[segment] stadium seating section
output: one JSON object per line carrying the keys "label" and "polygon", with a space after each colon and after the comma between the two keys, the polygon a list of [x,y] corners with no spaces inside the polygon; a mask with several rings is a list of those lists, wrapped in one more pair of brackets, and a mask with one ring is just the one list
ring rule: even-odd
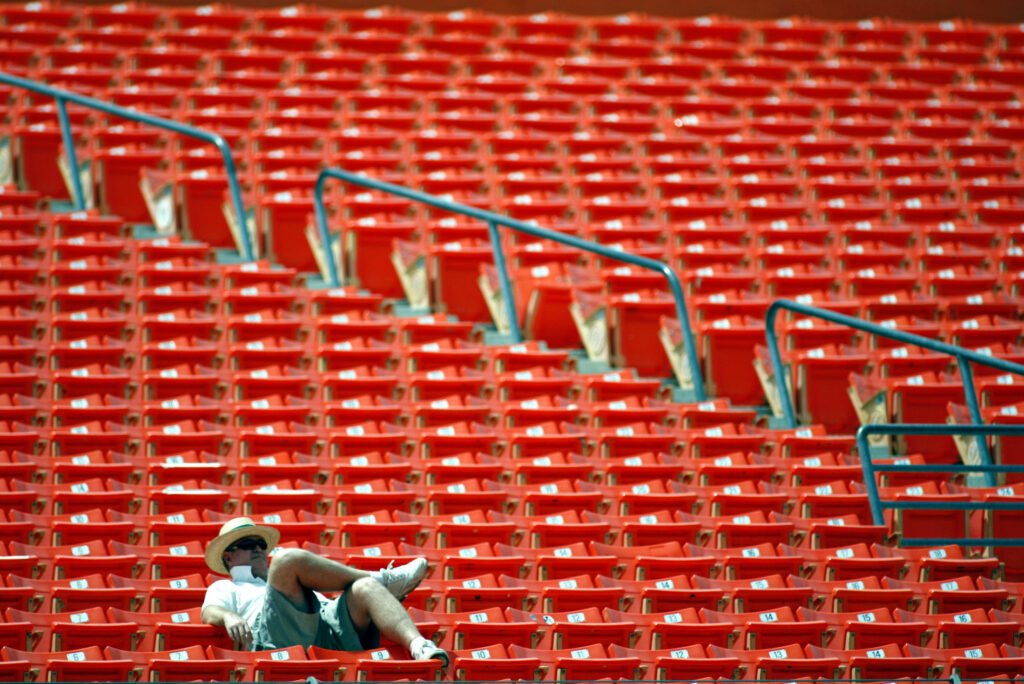
{"label": "stadium seating section", "polygon": [[[0,680],[156,680],[627,679],[1024,678],[1024,557],[1019,549],[899,546],[901,537],[1021,536],[1021,512],[906,511],[873,525],[852,434],[868,416],[902,422],[966,421],[962,380],[950,359],[803,318],[780,318],[779,334],[802,428],[771,430],[766,419],[765,307],[783,296],[1021,362],[1024,267],[1024,26],[790,19],[529,16],[372,10],[31,4],[0,5],[0,70],[214,131],[231,143],[264,258],[234,265],[215,257],[235,243],[223,213],[226,175],[217,152],[192,140],[71,105],[78,158],[90,162],[90,209],[70,212],[57,113],[49,97],[0,86],[0,411]],[[392,644],[361,654],[297,648],[239,654],[221,630],[201,624],[198,607],[210,581],[202,546],[230,516],[245,514],[280,528],[283,541],[369,570],[425,554],[431,574],[405,602],[418,626],[454,654],[450,670],[412,660]],[[305,274],[318,268],[305,236],[317,172],[326,166],[356,171],[671,264],[685,287],[710,401],[678,404],[668,388],[680,326],[662,276],[509,232],[503,238],[525,343],[485,345],[480,324],[493,322],[481,285],[497,283],[486,225],[340,182],[326,189],[331,230],[340,235],[344,287],[312,289]],[[1024,502],[1024,482],[1012,475],[985,489],[942,475],[887,475],[881,484],[888,499]],[[1024,413],[1024,379],[975,369],[986,421],[1013,422]],[[153,223],[140,179],[171,189],[180,235],[135,240],[132,226]],[[908,437],[888,445],[904,463],[958,463],[964,446],[948,438]],[[612,366],[600,374],[580,372],[581,321],[602,320]],[[430,315],[400,317],[392,302],[410,297],[403,269],[422,269]],[[1018,437],[992,441],[1001,463],[1024,464]]]}

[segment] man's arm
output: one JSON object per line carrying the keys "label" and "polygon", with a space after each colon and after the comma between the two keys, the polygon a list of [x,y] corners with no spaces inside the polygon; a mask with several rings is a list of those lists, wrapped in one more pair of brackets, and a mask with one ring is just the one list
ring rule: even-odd
{"label": "man's arm", "polygon": [[252,646],[252,632],[247,622],[238,614],[218,605],[205,605],[202,609],[201,616],[203,623],[223,627],[233,641],[236,650],[250,650]]}

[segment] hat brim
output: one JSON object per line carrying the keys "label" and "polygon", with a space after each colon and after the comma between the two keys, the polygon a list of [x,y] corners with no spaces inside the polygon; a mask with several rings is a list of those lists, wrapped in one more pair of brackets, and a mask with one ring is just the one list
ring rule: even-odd
{"label": "hat brim", "polygon": [[254,524],[245,524],[217,537],[208,543],[205,552],[205,560],[208,567],[215,572],[220,574],[229,575],[230,573],[223,560],[223,555],[226,549],[240,539],[256,536],[262,538],[267,544],[268,553],[278,544],[280,537],[279,531],[271,527]]}

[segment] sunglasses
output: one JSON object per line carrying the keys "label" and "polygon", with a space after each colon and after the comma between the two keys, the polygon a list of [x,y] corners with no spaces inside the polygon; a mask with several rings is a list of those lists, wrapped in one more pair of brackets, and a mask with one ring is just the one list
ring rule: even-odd
{"label": "sunglasses", "polygon": [[261,538],[255,537],[249,537],[237,541],[226,549],[227,552],[232,552],[239,549],[248,551],[252,551],[258,548],[259,549],[265,551],[268,547],[266,541]]}

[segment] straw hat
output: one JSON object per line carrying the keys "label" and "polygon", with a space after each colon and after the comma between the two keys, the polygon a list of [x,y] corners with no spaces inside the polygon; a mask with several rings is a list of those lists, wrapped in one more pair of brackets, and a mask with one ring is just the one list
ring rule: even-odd
{"label": "straw hat", "polygon": [[237,541],[247,537],[261,537],[267,544],[268,554],[277,544],[280,537],[279,531],[271,527],[255,524],[251,518],[245,517],[238,517],[225,522],[220,529],[219,535],[208,543],[205,553],[206,564],[215,572],[226,575],[230,573],[223,561],[223,554],[226,549]]}

